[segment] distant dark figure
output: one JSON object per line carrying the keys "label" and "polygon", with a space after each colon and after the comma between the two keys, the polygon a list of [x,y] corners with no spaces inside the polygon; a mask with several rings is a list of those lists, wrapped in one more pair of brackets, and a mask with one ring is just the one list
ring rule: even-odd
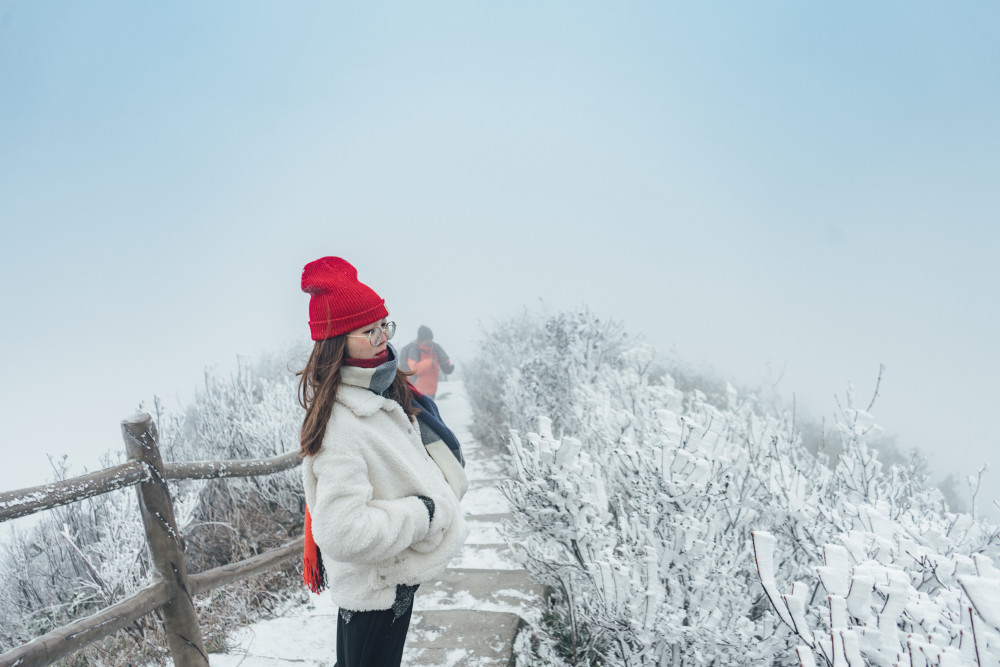
{"label": "distant dark figure", "polygon": [[434,398],[438,385],[439,371],[448,374],[453,373],[454,367],[449,358],[441,346],[433,341],[433,332],[426,326],[421,325],[418,330],[417,339],[408,343],[400,352],[400,368],[405,371],[414,371],[415,375],[411,377],[411,381],[418,390],[423,394]]}

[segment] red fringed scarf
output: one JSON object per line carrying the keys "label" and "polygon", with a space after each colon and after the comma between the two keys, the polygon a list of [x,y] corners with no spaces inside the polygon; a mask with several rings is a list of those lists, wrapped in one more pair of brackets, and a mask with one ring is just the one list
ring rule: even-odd
{"label": "red fringed scarf", "polygon": [[327,586],[326,574],[322,561],[320,549],[313,539],[311,527],[312,521],[308,506],[306,506],[305,513],[304,542],[303,571],[303,577],[305,584],[313,593],[320,594]]}

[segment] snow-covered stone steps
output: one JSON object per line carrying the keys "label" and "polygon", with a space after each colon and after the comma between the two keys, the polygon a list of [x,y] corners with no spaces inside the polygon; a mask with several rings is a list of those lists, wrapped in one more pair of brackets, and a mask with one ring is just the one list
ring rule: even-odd
{"label": "snow-covered stone steps", "polygon": [[486,515],[489,516],[499,516],[503,518],[496,520],[481,520],[478,518],[467,518],[466,523],[470,530],[470,534],[466,544],[471,545],[499,544],[504,542],[500,527],[502,519],[510,517],[502,515]]}
{"label": "snow-covered stone steps", "polygon": [[477,524],[493,524],[497,526],[506,520],[512,520],[513,514],[507,511],[488,514],[482,514],[474,516],[469,516],[465,517],[467,522],[474,531]]}
{"label": "snow-covered stone steps", "polygon": [[498,544],[467,544],[460,555],[452,561],[451,566],[456,568],[467,569],[492,570],[519,570],[523,567],[512,555],[508,546],[502,542]]}
{"label": "snow-covered stone steps", "polygon": [[473,482],[462,500],[461,505],[467,517],[473,517],[485,514],[496,514],[507,510],[506,500],[495,483],[479,485]]}
{"label": "snow-covered stone steps", "polygon": [[484,481],[489,482],[507,478],[509,469],[506,456],[502,453],[480,447],[472,447],[465,450],[466,464],[466,474],[471,486]]}
{"label": "snow-covered stone steps", "polygon": [[464,609],[471,608],[490,611],[509,611],[528,617],[527,620],[535,620],[540,613],[541,604],[545,594],[544,587],[534,584],[523,569],[490,570],[450,568],[439,581],[422,585],[417,593],[417,609]]}
{"label": "snow-covered stone steps", "polygon": [[469,485],[470,489],[473,489],[489,487],[496,487],[498,483],[508,478],[505,477],[484,477],[480,478],[469,480]]}
{"label": "snow-covered stone steps", "polygon": [[404,665],[427,667],[508,667],[514,664],[511,648],[519,630],[524,622],[518,614],[507,612],[494,612],[479,610],[474,613],[464,610],[446,610],[414,612],[403,660]]}
{"label": "snow-covered stone steps", "polygon": [[470,532],[465,548],[440,580],[422,585],[416,596],[413,623],[403,662],[408,665],[451,667],[509,666],[514,664],[513,645],[519,630],[526,624],[539,624],[546,593],[544,587],[531,583],[527,573],[514,558],[500,531],[503,522],[512,518],[505,498],[498,488],[500,482],[509,478],[510,465],[507,453],[479,445],[468,431],[467,424],[471,423],[471,413],[461,382],[449,382],[448,391],[439,396],[438,405],[464,446],[469,487],[461,503]]}

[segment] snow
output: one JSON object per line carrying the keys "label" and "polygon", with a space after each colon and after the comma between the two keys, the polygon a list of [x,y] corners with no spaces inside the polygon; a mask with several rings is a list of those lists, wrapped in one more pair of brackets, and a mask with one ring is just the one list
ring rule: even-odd
{"label": "snow", "polygon": [[262,667],[293,662],[319,667],[335,664],[337,611],[326,595],[312,597],[307,603],[288,607],[280,611],[278,616],[238,630],[230,637],[230,649],[224,654],[214,654],[210,656],[211,664],[218,667]]}
{"label": "snow", "polygon": [[[527,621],[533,623],[539,622],[541,613],[541,606],[536,598],[517,589],[499,589],[495,592],[496,600],[484,601],[473,596],[467,592],[461,592],[457,594],[448,594],[438,591],[428,593],[424,592],[418,592],[418,599],[417,608],[422,611],[430,610],[473,609],[481,611],[506,612],[516,613]],[[513,605],[502,601],[502,600],[519,600],[521,604]]]}
{"label": "snow", "polygon": [[1000,579],[988,579],[970,575],[958,578],[963,589],[969,597],[976,612],[988,623],[1000,632]]}
{"label": "snow", "polygon": [[523,569],[523,565],[516,560],[504,544],[497,545],[467,545],[461,554],[451,562],[450,566],[454,568],[513,570]]}
{"label": "snow", "polygon": [[476,545],[491,544],[489,545],[502,544],[504,541],[500,528],[495,521],[487,522],[469,519],[467,517],[467,524],[470,529],[470,534],[466,544],[471,545]]}
{"label": "snow", "polygon": [[476,515],[505,513],[508,511],[506,500],[496,486],[487,486],[476,488],[470,488],[461,502],[462,509],[468,515]]}

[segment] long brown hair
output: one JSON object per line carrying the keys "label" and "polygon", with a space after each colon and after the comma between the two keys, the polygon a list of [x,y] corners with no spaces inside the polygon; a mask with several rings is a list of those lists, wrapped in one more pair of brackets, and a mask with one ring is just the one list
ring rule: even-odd
{"label": "long brown hair", "polygon": [[[340,370],[346,355],[347,334],[316,341],[304,369],[299,374],[298,400],[306,411],[300,434],[300,456],[312,455],[319,451],[341,382]],[[413,374],[398,369],[386,396],[400,404],[410,421],[414,421],[419,408],[413,405],[411,392],[406,377]]]}

